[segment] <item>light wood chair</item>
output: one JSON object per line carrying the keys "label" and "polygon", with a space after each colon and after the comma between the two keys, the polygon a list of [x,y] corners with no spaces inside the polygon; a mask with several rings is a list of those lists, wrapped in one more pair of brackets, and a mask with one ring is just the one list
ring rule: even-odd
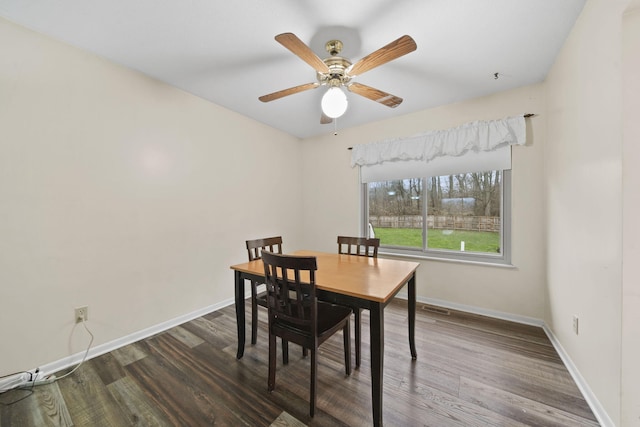
{"label": "light wood chair", "polygon": [[[351,236],[337,236],[338,252],[340,254],[345,254],[372,257],[373,258],[377,258],[380,242],[380,238],[349,237]],[[354,326],[355,334],[355,343],[356,367],[360,367],[361,353],[361,309],[357,307],[352,307],[355,319]]]}
{"label": "light wood chair", "polygon": [[314,416],[316,403],[317,381],[317,354],[319,346],[339,330],[343,330],[344,359],[346,376],[351,374],[350,346],[350,328],[349,321],[352,312],[350,308],[317,300],[316,294],[315,273],[317,266],[316,257],[281,255],[263,251],[262,258],[264,265],[267,293],[269,325],[269,353],[268,390],[272,392],[275,388],[276,362],[276,337],[281,337],[283,344],[283,364],[288,363],[288,358],[284,359],[285,349],[289,341],[300,345],[311,352],[310,371],[310,417]]}

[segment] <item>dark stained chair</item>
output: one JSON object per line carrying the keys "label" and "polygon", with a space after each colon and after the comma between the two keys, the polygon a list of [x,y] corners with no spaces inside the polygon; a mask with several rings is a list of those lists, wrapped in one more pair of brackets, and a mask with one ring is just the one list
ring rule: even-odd
{"label": "dark stained chair", "polygon": [[[373,258],[377,258],[380,239],[378,238],[350,237],[348,236],[337,236],[338,252],[340,254],[345,254],[372,257]],[[356,307],[351,307],[354,313],[355,321],[354,330],[355,328],[355,343],[356,367],[360,367],[361,351],[361,309]]]}
{"label": "dark stained chair", "polygon": [[268,390],[273,391],[275,387],[276,363],[276,337],[281,337],[283,342],[283,363],[288,364],[285,347],[291,342],[298,344],[311,351],[310,372],[310,417],[314,416],[316,402],[317,380],[317,354],[319,346],[339,330],[343,330],[344,357],[346,376],[351,374],[350,347],[350,328],[349,321],[352,312],[350,308],[325,302],[318,301],[316,294],[315,274],[317,267],[316,257],[283,255],[262,251],[262,259],[264,264],[267,292],[269,327],[269,351]]}
{"label": "dark stained chair", "polygon": [[378,250],[380,243],[380,239],[378,238],[352,237],[346,236],[337,236],[338,252],[340,254],[345,254],[365,256],[377,258]]}
{"label": "dark stained chair", "polygon": [[[283,241],[281,236],[272,237],[252,240],[247,240],[246,245],[249,261],[261,259],[261,254],[263,250],[280,254],[282,253],[282,245]],[[258,305],[267,308],[266,290],[265,292],[258,293],[257,289],[261,282],[251,281],[251,317],[252,321],[251,340],[251,344],[255,346],[257,339],[258,313]]]}

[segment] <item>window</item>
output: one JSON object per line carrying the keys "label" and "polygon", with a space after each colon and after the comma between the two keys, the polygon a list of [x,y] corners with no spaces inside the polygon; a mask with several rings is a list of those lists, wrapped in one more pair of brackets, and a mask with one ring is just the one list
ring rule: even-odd
{"label": "window", "polygon": [[362,233],[370,236],[373,232],[381,241],[381,252],[418,255],[425,257],[499,264],[510,264],[511,146],[526,143],[526,129],[525,114],[499,120],[470,122],[447,130],[426,132],[413,136],[357,145],[352,148],[351,167],[358,166],[362,185]]}
{"label": "window", "polygon": [[436,258],[505,264],[510,263],[510,170],[492,170],[484,172],[473,172],[448,175],[369,182],[363,184],[363,231],[381,239],[382,251],[401,254],[410,254]]}

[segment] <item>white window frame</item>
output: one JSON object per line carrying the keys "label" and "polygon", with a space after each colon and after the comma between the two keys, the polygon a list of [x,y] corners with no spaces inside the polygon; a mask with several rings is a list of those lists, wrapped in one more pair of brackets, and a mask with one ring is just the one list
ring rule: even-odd
{"label": "white window frame", "polygon": [[[413,248],[393,246],[381,244],[379,254],[446,261],[487,264],[502,266],[511,266],[511,254],[512,250],[511,237],[511,170],[505,169],[502,173],[501,198],[501,250],[500,254],[454,251],[428,248],[426,239],[427,221],[423,219],[423,248]],[[361,232],[364,237],[369,235],[368,183],[361,183],[361,225]],[[427,215],[427,203],[423,203],[423,216]]]}

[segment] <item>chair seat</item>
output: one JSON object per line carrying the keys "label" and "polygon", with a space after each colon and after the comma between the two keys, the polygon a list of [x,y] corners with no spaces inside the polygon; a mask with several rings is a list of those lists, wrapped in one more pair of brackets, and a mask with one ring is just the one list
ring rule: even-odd
{"label": "chair seat", "polygon": [[[320,339],[327,334],[333,334],[337,328],[335,324],[339,323],[342,319],[348,318],[352,313],[351,308],[333,304],[327,302],[319,301],[317,303],[317,334]],[[277,324],[278,328],[286,329],[293,332],[310,335],[310,330],[301,328],[300,326],[280,319]],[[306,318],[309,318],[309,307],[305,308]]]}
{"label": "chair seat", "polygon": [[322,336],[328,332],[331,332],[332,328],[339,320],[347,318],[352,314],[352,309],[348,307],[318,301],[317,305],[318,315],[318,336]]}

